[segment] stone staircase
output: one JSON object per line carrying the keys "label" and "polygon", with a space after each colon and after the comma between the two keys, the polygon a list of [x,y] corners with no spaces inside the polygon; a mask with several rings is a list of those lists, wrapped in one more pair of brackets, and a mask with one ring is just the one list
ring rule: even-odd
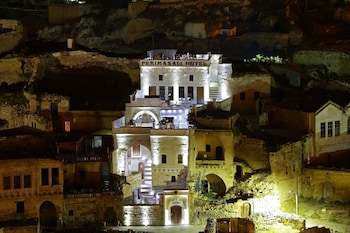
{"label": "stone staircase", "polygon": [[219,94],[219,87],[217,86],[211,86],[209,90],[209,98],[212,99],[217,99]]}
{"label": "stone staircase", "polygon": [[146,161],[146,163],[144,169],[144,177],[141,186],[141,193],[151,193],[152,191],[152,165],[151,161]]}

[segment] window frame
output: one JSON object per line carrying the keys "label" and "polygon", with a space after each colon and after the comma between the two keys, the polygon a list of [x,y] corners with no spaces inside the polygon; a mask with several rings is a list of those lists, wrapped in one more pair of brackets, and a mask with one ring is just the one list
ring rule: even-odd
{"label": "window frame", "polygon": [[321,122],[320,125],[320,136],[321,138],[325,138],[326,136],[326,123],[325,122]]}
{"label": "window frame", "polygon": [[246,93],[244,92],[240,92],[240,99],[241,101],[246,100]]}
{"label": "window frame", "polygon": [[164,154],[161,155],[161,160],[162,164],[166,164],[167,162],[167,156]]}
{"label": "window frame", "polygon": [[[49,184],[49,169],[47,168],[41,168],[41,185],[44,186],[48,186]],[[44,173],[45,171],[45,175]]]}
{"label": "window frame", "polygon": [[338,120],[334,122],[334,136],[339,136],[340,134],[340,121]]}
{"label": "window frame", "polygon": [[332,137],[333,135],[333,122],[331,121],[327,123],[327,135],[328,137]]}
{"label": "window frame", "polygon": [[11,176],[3,176],[3,190],[11,190],[12,185],[11,184]]}

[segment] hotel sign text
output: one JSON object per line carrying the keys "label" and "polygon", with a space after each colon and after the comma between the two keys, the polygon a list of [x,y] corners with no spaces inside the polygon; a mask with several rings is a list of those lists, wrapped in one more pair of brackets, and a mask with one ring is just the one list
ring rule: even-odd
{"label": "hotel sign text", "polygon": [[199,60],[141,60],[140,62],[140,66],[207,66],[209,65],[209,61]]}

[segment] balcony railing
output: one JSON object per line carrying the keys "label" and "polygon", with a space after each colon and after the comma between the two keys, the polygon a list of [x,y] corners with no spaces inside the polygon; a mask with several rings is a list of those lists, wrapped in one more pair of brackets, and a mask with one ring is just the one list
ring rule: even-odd
{"label": "balcony railing", "polygon": [[59,154],[59,156],[58,156],[64,163],[75,162],[82,162],[87,161],[85,162],[94,161],[108,161],[108,158],[109,156],[105,154],[103,155],[98,155],[94,154],[90,155],[85,155],[63,154]]}
{"label": "balcony railing", "polygon": [[223,160],[212,160],[202,159],[198,160],[197,158],[196,162],[196,166],[223,166],[225,165],[225,161]]}

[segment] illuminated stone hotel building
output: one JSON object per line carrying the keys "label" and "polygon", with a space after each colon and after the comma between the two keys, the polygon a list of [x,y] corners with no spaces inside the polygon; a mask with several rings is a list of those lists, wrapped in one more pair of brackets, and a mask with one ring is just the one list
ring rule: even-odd
{"label": "illuminated stone hotel building", "polygon": [[[166,225],[173,224],[190,224],[189,197],[189,173],[196,173],[189,169],[190,156],[194,154],[191,142],[192,126],[188,121],[188,114],[199,109],[205,109],[208,104],[215,104],[230,98],[227,79],[232,77],[232,64],[222,64],[222,55],[214,54],[198,54],[194,55],[186,54],[179,55],[176,50],[168,49],[166,50],[153,50],[148,52],[148,56],[140,61],[140,90],[130,96],[130,102],[126,104],[125,115],[113,122],[113,136],[116,149],[113,153],[112,165],[113,173],[126,176],[129,184],[123,188],[126,203],[125,208],[124,225],[136,225],[128,211],[133,208],[127,204],[140,204],[138,208],[142,208],[142,204],[161,204],[163,209],[159,210],[164,218],[156,223],[146,217],[139,216],[143,225],[154,224]],[[140,212],[146,213],[149,208],[145,206]],[[213,147],[222,154],[223,148]],[[232,146],[232,141],[228,139],[228,143]],[[205,151],[205,145],[203,148],[198,150]],[[232,158],[227,158],[232,163]]]}

